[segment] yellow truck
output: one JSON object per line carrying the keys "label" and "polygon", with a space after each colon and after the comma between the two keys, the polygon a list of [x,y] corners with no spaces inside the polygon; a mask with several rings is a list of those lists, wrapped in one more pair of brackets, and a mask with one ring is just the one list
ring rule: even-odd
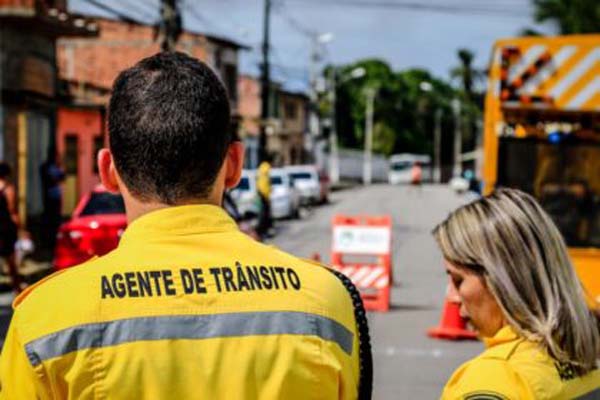
{"label": "yellow truck", "polygon": [[524,37],[499,40],[494,47],[489,72],[488,87],[485,101],[483,167],[482,173],[484,193],[488,193],[496,187],[512,187],[521,189],[535,196],[552,217],[563,234],[580,278],[588,293],[590,306],[600,308],[600,35],[570,35],[551,37]]}

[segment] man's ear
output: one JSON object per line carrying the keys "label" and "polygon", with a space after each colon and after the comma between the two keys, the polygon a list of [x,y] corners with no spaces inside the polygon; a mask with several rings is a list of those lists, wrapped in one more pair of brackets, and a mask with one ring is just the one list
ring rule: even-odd
{"label": "man's ear", "polygon": [[116,169],[114,163],[112,155],[109,149],[103,148],[98,153],[97,160],[100,179],[105,188],[110,192],[116,193],[120,192]]}
{"label": "man's ear", "polygon": [[234,141],[229,145],[226,156],[225,165],[226,163],[225,182],[225,186],[228,190],[237,186],[240,180],[244,162],[244,153],[245,151],[243,143],[240,141]]}

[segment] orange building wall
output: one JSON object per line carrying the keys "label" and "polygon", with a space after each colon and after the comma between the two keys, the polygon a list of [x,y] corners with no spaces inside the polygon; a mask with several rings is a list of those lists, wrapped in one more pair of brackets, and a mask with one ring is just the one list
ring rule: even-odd
{"label": "orange building wall", "polygon": [[258,136],[260,128],[261,108],[261,93],[260,84],[256,78],[243,75],[238,78],[238,108],[241,119],[241,136]]}
{"label": "orange building wall", "polygon": [[[99,183],[99,178],[94,169],[96,154],[94,154],[94,139],[102,136],[103,131],[102,126],[102,113],[98,110],[81,109],[71,108],[62,108],[58,110],[57,121],[57,149],[60,160],[64,160],[66,148],[66,137],[72,134],[76,135],[78,139],[77,158],[77,176],[67,176],[64,189],[64,202],[63,213],[70,214],[79,198],[84,194],[90,191],[93,187]],[[104,142],[106,145],[106,138]]]}

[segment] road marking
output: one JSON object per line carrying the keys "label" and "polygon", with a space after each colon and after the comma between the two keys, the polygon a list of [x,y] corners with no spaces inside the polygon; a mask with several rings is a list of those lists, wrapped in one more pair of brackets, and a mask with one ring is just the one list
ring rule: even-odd
{"label": "road marking", "polygon": [[449,355],[450,353],[437,348],[429,349],[422,349],[406,347],[387,346],[383,348],[375,348],[372,353],[378,354],[382,354],[389,357],[396,357],[394,356],[403,357],[419,357],[440,358],[446,355]]}

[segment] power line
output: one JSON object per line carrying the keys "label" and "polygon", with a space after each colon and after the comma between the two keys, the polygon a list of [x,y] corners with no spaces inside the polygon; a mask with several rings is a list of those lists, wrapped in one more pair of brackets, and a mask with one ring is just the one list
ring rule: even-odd
{"label": "power line", "polygon": [[128,9],[137,11],[138,15],[142,15],[147,20],[156,22],[158,21],[160,12],[159,13],[160,6],[159,2],[155,2],[150,0],[141,0],[141,4],[132,0],[125,1],[121,0],[120,4],[125,4],[129,6]]}
{"label": "power line", "polygon": [[136,24],[144,24],[144,22],[120,11],[97,0],[83,0],[97,8],[109,13],[114,16],[125,22]]}
{"label": "power line", "polygon": [[202,14],[198,10],[198,2],[194,0],[183,0],[182,2],[185,8],[192,16],[195,20],[207,26],[209,30],[215,30],[219,33],[227,36],[231,35],[233,30],[235,31],[234,36],[238,36],[247,37],[249,30],[248,26],[245,26],[229,18],[223,18],[223,15],[219,16],[218,21],[226,23],[230,28],[225,27],[222,23],[216,24],[213,20],[217,18],[210,18]]}
{"label": "power line", "polygon": [[289,14],[285,13],[285,2],[281,1],[277,3],[274,10],[277,14],[288,22],[292,28],[301,34],[305,36],[310,38],[314,38],[318,34],[316,31],[306,27],[296,19]]}
{"label": "power line", "polygon": [[204,17],[191,2],[187,1],[183,1],[184,11],[186,11],[198,22],[202,25],[205,25],[208,29],[217,33],[224,33],[228,31],[219,26],[215,24],[207,18]]}
{"label": "power line", "polygon": [[481,15],[497,17],[523,17],[523,12],[518,10],[514,11],[503,7],[492,8],[483,6],[452,5],[437,3],[432,3],[426,4],[415,2],[401,2],[386,0],[285,0],[291,2],[310,3],[322,5],[341,6],[346,6],[358,8],[397,10],[424,11],[458,15]]}

